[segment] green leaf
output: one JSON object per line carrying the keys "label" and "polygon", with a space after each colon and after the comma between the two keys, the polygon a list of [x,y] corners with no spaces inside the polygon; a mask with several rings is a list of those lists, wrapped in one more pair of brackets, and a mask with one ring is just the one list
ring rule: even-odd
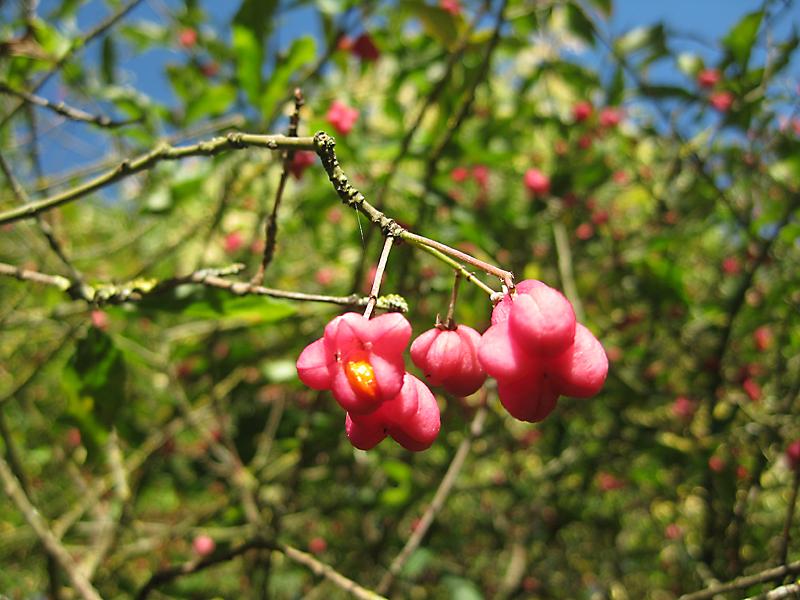
{"label": "green leaf", "polygon": [[273,114],[277,103],[286,96],[291,77],[306,64],[314,60],[316,53],[316,44],[313,36],[303,36],[294,41],[288,51],[285,58],[278,64],[270,76],[262,96],[260,105],[265,116]]}
{"label": "green leaf", "polygon": [[185,117],[188,124],[201,119],[207,119],[211,117],[218,116],[226,112],[236,99],[236,90],[232,85],[224,84],[206,87],[204,92],[198,97],[191,100],[187,105]]}
{"label": "green leaf", "polygon": [[612,0],[591,0],[591,4],[606,17],[610,17],[613,11]]}
{"label": "green leaf", "polygon": [[483,596],[477,586],[472,582],[466,579],[456,576],[448,575],[443,578],[443,582],[449,593],[450,600],[483,600]]}
{"label": "green leaf", "polygon": [[414,0],[406,0],[401,4],[415,16],[420,21],[426,33],[433,37],[445,47],[451,47],[455,42],[458,34],[455,20],[452,14],[438,6],[433,6]]}
{"label": "green leaf", "polygon": [[723,44],[729,51],[736,62],[740,65],[743,70],[747,67],[753,46],[755,44],[760,26],[764,15],[763,11],[760,10],[746,15],[734,26],[723,40]]}
{"label": "green leaf", "polygon": [[622,54],[630,54],[647,49],[649,56],[647,63],[667,53],[665,32],[662,24],[648,27],[638,27],[631,30],[616,40],[614,46],[616,51]]}
{"label": "green leaf", "polygon": [[590,46],[594,46],[595,42],[595,28],[594,24],[579,5],[573,3],[565,4],[567,26],[569,30],[578,36]]}
{"label": "green leaf", "polygon": [[793,155],[772,164],[769,168],[769,172],[772,177],[779,182],[787,186],[794,188],[800,187],[800,155]]}
{"label": "green leaf", "polygon": [[166,293],[149,295],[138,305],[141,310],[149,312],[168,312],[199,319],[232,320],[243,320],[252,324],[278,321],[295,313],[294,305],[265,296],[237,296],[225,290],[190,284],[178,287]]}
{"label": "green leaf", "polygon": [[119,411],[125,405],[125,388],[127,369],[121,352],[113,343],[112,339],[102,331],[93,327],[88,332],[86,336],[77,342],[75,353],[69,360],[64,371],[63,382],[68,393],[68,414],[80,424],[82,430],[88,433],[97,444],[101,443],[105,434],[115,422]]}
{"label": "green leaf", "polygon": [[113,84],[115,81],[115,73],[117,58],[116,46],[112,37],[113,36],[108,35],[103,40],[101,56],[101,71],[102,79],[105,84]]}
{"label": "green leaf", "polygon": [[278,0],[243,0],[233,20],[232,27],[232,45],[234,54],[236,58],[236,72],[239,83],[250,101],[254,104],[258,104],[261,90],[265,41],[271,31],[274,13],[278,5]]}
{"label": "green leaf", "polygon": [[693,78],[703,69],[703,61],[699,56],[693,53],[684,52],[679,54],[676,60],[679,70],[686,75]]}
{"label": "green leaf", "polygon": [[380,496],[380,501],[383,505],[391,507],[403,506],[410,498],[412,488],[411,481],[412,472],[408,464],[395,460],[389,460],[384,463],[383,469],[388,479],[392,481],[395,485],[384,490]]}

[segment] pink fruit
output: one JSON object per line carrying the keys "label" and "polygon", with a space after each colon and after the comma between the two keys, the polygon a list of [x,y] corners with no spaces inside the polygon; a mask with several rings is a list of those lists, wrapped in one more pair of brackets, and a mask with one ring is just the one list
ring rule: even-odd
{"label": "pink fruit", "polygon": [[347,411],[354,414],[367,414],[373,412],[385,401],[397,396],[403,385],[405,370],[402,354],[411,337],[411,325],[400,313],[387,313],[370,320],[357,313],[350,312],[333,319],[325,328],[324,336],[306,347],[297,360],[297,370],[301,381],[313,389],[322,390],[330,389],[337,402]]}
{"label": "pink fruit", "polygon": [[380,52],[370,35],[366,33],[363,33],[353,41],[350,49],[351,53],[363,61],[375,61],[380,57]]}
{"label": "pink fruit", "polygon": [[458,325],[454,331],[435,327],[420,335],[411,345],[410,352],[413,363],[423,371],[427,380],[431,385],[444,387],[447,391],[457,396],[467,396],[478,390],[486,379],[486,375],[477,357],[477,350],[481,337],[477,331],[464,325]]}
{"label": "pink fruit", "polygon": [[409,451],[422,451],[431,446],[440,431],[440,415],[438,405],[433,395],[424,383],[409,373],[405,373],[401,390],[396,397],[382,403],[380,407],[371,413],[362,415],[347,413],[345,421],[346,434],[354,446],[363,450],[368,450],[378,444],[388,435]]}
{"label": "pink fruit", "polygon": [[461,166],[453,168],[450,175],[452,180],[457,183],[461,183],[467,180],[470,174],[468,168]]}
{"label": "pink fruit", "polygon": [[195,29],[191,28],[185,28],[180,31],[178,39],[180,45],[186,48],[191,48],[196,44],[197,40],[197,33]]}
{"label": "pink fruit", "polygon": [[770,348],[772,345],[773,338],[771,329],[767,326],[761,326],[754,331],[753,336],[757,350],[762,352]]}
{"label": "pink fruit", "polygon": [[209,535],[201,534],[194,538],[192,545],[195,553],[200,556],[204,557],[213,553],[216,546],[215,541]]}
{"label": "pink fruit", "polygon": [[760,385],[754,380],[748,377],[742,382],[742,387],[745,392],[752,402],[757,402],[761,399],[762,395],[762,391]]}
{"label": "pink fruit", "polygon": [[109,319],[108,315],[105,311],[97,309],[92,311],[90,316],[91,320],[92,326],[103,331],[107,330],[109,323]]}
{"label": "pink fruit", "polygon": [[326,119],[334,128],[340,134],[345,135],[350,132],[358,119],[359,115],[359,111],[336,99],[331,105],[326,115]]}
{"label": "pink fruit", "polygon": [[526,171],[524,175],[524,184],[531,194],[536,195],[547,195],[550,190],[550,179],[541,171],[535,168],[531,168]]}
{"label": "pink fruit", "polygon": [[237,231],[229,233],[225,236],[224,241],[223,247],[225,252],[229,254],[234,254],[240,250],[244,243],[244,239],[241,233]]}
{"label": "pink fruit", "polygon": [[724,459],[717,455],[714,455],[709,458],[708,462],[709,468],[713,471],[717,473],[721,473],[725,469],[726,465]]}
{"label": "pink fruit", "polygon": [[800,470],[800,438],[790,443],[787,448],[785,453],[789,466],[791,470],[796,471]]}
{"label": "pink fruit", "polygon": [[578,239],[584,241],[591,239],[595,233],[594,228],[591,223],[582,223],[575,229],[575,234]]}
{"label": "pink fruit", "polygon": [[289,171],[297,180],[301,179],[305,170],[309,167],[314,164],[316,157],[315,153],[308,151],[297,151],[294,155],[289,167]]}
{"label": "pink fruit", "polygon": [[440,0],[439,4],[441,8],[449,13],[454,16],[458,16],[461,12],[461,8],[459,0]]}
{"label": "pink fruit", "polygon": [[558,396],[562,394],[580,397],[591,397],[601,389],[607,375],[608,360],[601,345],[588,329],[577,323],[571,304],[559,292],[539,281],[527,280],[517,285],[514,295],[507,294],[495,307],[492,314],[492,325],[482,336],[478,351],[478,358],[488,375],[495,377],[501,402],[514,417],[526,421],[540,421],[554,409]]}
{"label": "pink fruit", "polygon": [[309,542],[308,547],[311,553],[316,554],[321,554],[327,550],[327,543],[325,539],[320,537],[313,537]]}
{"label": "pink fruit", "polygon": [[573,117],[576,122],[582,122],[588,119],[592,115],[593,111],[593,107],[591,103],[587,101],[580,101],[573,106]]}
{"label": "pink fruit", "polygon": [[599,116],[600,126],[609,128],[617,126],[622,121],[623,113],[621,109],[614,107],[607,107],[602,109]]}
{"label": "pink fruit", "polygon": [[697,82],[700,87],[707,88],[712,88],[718,84],[721,79],[721,74],[719,70],[715,69],[702,69],[697,76]]}
{"label": "pink fruit", "polygon": [[693,418],[697,408],[696,403],[688,398],[683,396],[679,396],[674,401],[671,408],[673,415],[681,419],[689,421]]}
{"label": "pink fruit", "polygon": [[727,91],[720,91],[712,93],[709,97],[709,102],[714,109],[722,113],[728,112],[733,104],[734,100],[733,94]]}

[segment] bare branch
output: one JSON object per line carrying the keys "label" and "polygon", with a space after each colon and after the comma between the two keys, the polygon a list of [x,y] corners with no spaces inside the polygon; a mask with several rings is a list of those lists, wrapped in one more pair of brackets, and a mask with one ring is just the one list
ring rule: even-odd
{"label": "bare branch", "polygon": [[756,574],[740,577],[729,582],[709,587],[709,588],[681,596],[678,600],[704,600],[712,598],[716,595],[747,588],[761,583],[765,583],[780,580],[789,575],[794,575],[800,573],[800,561],[796,561],[791,564],[768,569]]}
{"label": "bare branch", "polygon": [[48,109],[73,121],[89,123],[100,127],[113,129],[138,122],[141,119],[114,120],[104,115],[93,115],[80,109],[69,106],[62,102],[58,103],[54,103],[40,96],[23,91],[14,89],[0,81],[0,93],[4,93],[18,98],[30,104]]}
{"label": "bare branch", "polygon": [[18,479],[14,475],[5,459],[0,455],[0,481],[2,481],[4,491],[24,517],[44,547],[46,551],[66,574],[72,585],[84,600],[102,600],[99,594],[79,570],[68,553],[50,529],[39,511],[30,501],[21,487]]}

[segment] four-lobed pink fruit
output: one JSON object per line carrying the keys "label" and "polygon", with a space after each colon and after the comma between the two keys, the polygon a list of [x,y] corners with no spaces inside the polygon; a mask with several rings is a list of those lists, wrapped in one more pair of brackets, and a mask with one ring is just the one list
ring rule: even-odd
{"label": "four-lobed pink fruit", "polygon": [[608,372],[608,359],[601,345],[588,329],[577,323],[572,305],[560,292],[537,280],[526,280],[517,285],[513,294],[507,294],[495,307],[492,314],[492,326],[483,334],[477,355],[486,372],[497,380],[498,392],[501,402],[511,415],[520,420],[534,422],[542,420],[554,409],[559,395],[586,397],[594,396],[602,387]]}

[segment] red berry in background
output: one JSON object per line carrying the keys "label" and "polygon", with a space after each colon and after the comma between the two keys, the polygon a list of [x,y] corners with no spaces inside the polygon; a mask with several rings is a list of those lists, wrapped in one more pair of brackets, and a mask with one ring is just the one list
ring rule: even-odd
{"label": "red berry in background", "polygon": [[90,317],[92,326],[103,331],[107,330],[109,323],[109,319],[108,315],[105,311],[101,310],[92,310]]}
{"label": "red berry in background", "polygon": [[325,539],[320,537],[315,537],[310,540],[308,546],[311,553],[315,554],[319,554],[324,553],[327,549],[327,543]]}
{"label": "red berry in background", "polygon": [[178,39],[180,45],[185,48],[191,48],[196,44],[197,40],[197,33],[195,29],[191,28],[185,28],[180,31]]}
{"label": "red berry in background", "polygon": [[612,179],[616,184],[621,185],[628,183],[629,179],[627,173],[621,170],[617,170],[612,175]]}
{"label": "red berry in background", "polygon": [[457,183],[461,183],[467,180],[470,174],[468,168],[459,166],[452,169],[450,176],[452,180]]}
{"label": "red berry in background", "polygon": [[608,371],[608,360],[600,343],[583,325],[576,323],[574,311],[568,300],[556,290],[537,280],[526,280],[517,285],[513,294],[507,294],[495,307],[492,314],[492,326],[482,335],[477,357],[488,374],[497,380],[499,399],[508,412],[519,420],[535,422],[544,419],[554,408],[560,394],[586,398],[595,395],[602,387]]}
{"label": "red berry in background", "polygon": [[537,168],[531,168],[526,171],[524,175],[524,185],[532,195],[547,195],[550,190],[550,178]]}
{"label": "red berry in background", "polygon": [[326,115],[326,119],[334,128],[340,134],[345,135],[350,132],[358,119],[359,115],[359,111],[336,99],[331,105]]}
{"label": "red berry in background", "polygon": [[723,272],[729,275],[733,275],[738,274],[741,270],[741,265],[737,257],[730,256],[723,259],[722,266]]}
{"label": "red berry in background", "polygon": [[665,536],[667,539],[674,540],[678,539],[682,536],[683,532],[681,527],[675,523],[671,523],[666,526],[665,531]]}
{"label": "red berry in background", "polygon": [[346,35],[342,35],[337,42],[337,49],[343,51],[349,52],[352,48],[353,44],[353,39]]}
{"label": "red berry in background", "polygon": [[210,78],[214,77],[218,74],[219,70],[219,65],[216,61],[211,61],[202,64],[200,68],[201,71],[205,77]]}
{"label": "red berry in background", "polygon": [[225,252],[229,254],[233,254],[239,251],[242,247],[244,243],[244,239],[241,233],[237,231],[229,233],[225,236],[223,246]]}
{"label": "red berry in background", "polygon": [[761,399],[762,395],[762,391],[760,385],[754,380],[749,377],[742,382],[742,387],[745,392],[752,402],[757,402]]}
{"label": "red berry in background", "polygon": [[488,190],[489,174],[489,169],[484,165],[477,165],[473,167],[472,173],[473,177],[478,185],[482,190]]}
{"label": "red berry in background", "polygon": [[609,221],[610,216],[607,210],[600,209],[593,212],[591,216],[592,223],[599,226],[605,224]]}
{"label": "red berry in background", "polygon": [[468,396],[478,390],[486,380],[486,375],[477,357],[477,350],[481,337],[477,331],[464,325],[458,325],[454,331],[435,327],[420,335],[411,345],[410,352],[412,360],[416,366],[422,370],[429,384],[442,387],[455,396]]}
{"label": "red berry in background", "polygon": [[330,267],[322,267],[317,270],[314,277],[316,282],[322,286],[329,286],[335,279],[335,270]]}
{"label": "red berry in background", "polygon": [[348,412],[345,421],[345,431],[354,447],[364,450],[369,450],[378,444],[388,435],[406,449],[412,451],[421,451],[430,447],[438,435],[440,428],[440,412],[434,396],[425,384],[409,373],[405,373],[401,390],[396,397],[382,403],[378,409],[368,414],[359,415]]}
{"label": "red berry in background", "polygon": [[68,429],[66,433],[66,442],[67,446],[74,449],[80,446],[82,441],[82,436],[80,431],[77,427],[73,427]]}
{"label": "red berry in background", "polygon": [[718,84],[721,79],[721,74],[719,70],[715,69],[702,69],[697,76],[697,82],[700,87],[707,88],[712,88]]}
{"label": "red berry in background", "polygon": [[439,4],[441,8],[449,13],[454,16],[458,16],[461,12],[461,8],[459,0],[440,0]]}
{"label": "red berry in background", "polygon": [[749,472],[747,468],[743,465],[738,465],[736,469],[736,475],[737,479],[742,480],[746,479],[749,475]]}
{"label": "red berry in background", "polygon": [[621,109],[614,107],[606,107],[601,110],[599,117],[599,122],[602,127],[608,127],[608,128],[617,126],[622,121],[623,113]]}
{"label": "red berry in background", "polygon": [[770,348],[772,345],[773,338],[771,329],[767,326],[760,326],[754,331],[753,336],[756,348],[762,352]]}
{"label": "red berry in background", "polygon": [[350,49],[351,53],[359,58],[363,61],[375,61],[380,57],[380,52],[370,35],[366,33],[363,33],[354,40]]}
{"label": "red berry in background", "polygon": [[585,241],[592,238],[594,234],[594,227],[589,223],[582,223],[577,227],[575,232],[576,236],[579,240]]}
{"label": "red berry in background", "polygon": [[789,444],[785,452],[787,461],[790,469],[794,471],[800,471],[800,439],[797,439]]}
{"label": "red berry in background", "polygon": [[727,91],[713,92],[709,97],[709,102],[714,109],[722,113],[728,112],[733,104],[734,98],[733,94]]}
{"label": "red berry in background", "polygon": [[194,538],[192,545],[194,552],[198,555],[202,557],[208,556],[214,552],[216,545],[214,540],[209,535],[201,534]]}
{"label": "red berry in background", "polygon": [[411,325],[400,313],[388,313],[369,320],[360,314],[351,312],[334,318],[325,328],[324,336],[306,347],[297,359],[297,371],[302,382],[316,390],[331,390],[336,401],[349,413],[366,414],[373,412],[384,402],[397,396],[403,386],[405,368],[402,354],[411,337]]}
{"label": "red berry in background", "polygon": [[591,134],[585,134],[580,137],[578,141],[578,147],[583,150],[587,150],[591,148],[593,140]]}
{"label": "red berry in background", "polygon": [[671,408],[673,415],[681,419],[688,421],[692,419],[697,409],[697,404],[688,398],[683,396],[679,396],[674,401]]}
{"label": "red berry in background", "polygon": [[297,180],[301,179],[306,169],[313,165],[316,158],[316,154],[310,151],[297,151],[294,155],[289,167],[289,171]]}
{"label": "red berry in background", "polygon": [[593,107],[591,103],[587,101],[580,101],[573,106],[573,117],[576,122],[581,122],[585,121],[592,115],[593,111]]}
{"label": "red berry in background", "polygon": [[603,491],[611,491],[623,488],[626,484],[621,480],[612,474],[605,472],[600,472],[597,476],[598,487]]}
{"label": "red berry in background", "polygon": [[726,465],[724,459],[716,455],[714,455],[709,458],[708,463],[709,468],[713,471],[717,473],[721,473],[725,469]]}

